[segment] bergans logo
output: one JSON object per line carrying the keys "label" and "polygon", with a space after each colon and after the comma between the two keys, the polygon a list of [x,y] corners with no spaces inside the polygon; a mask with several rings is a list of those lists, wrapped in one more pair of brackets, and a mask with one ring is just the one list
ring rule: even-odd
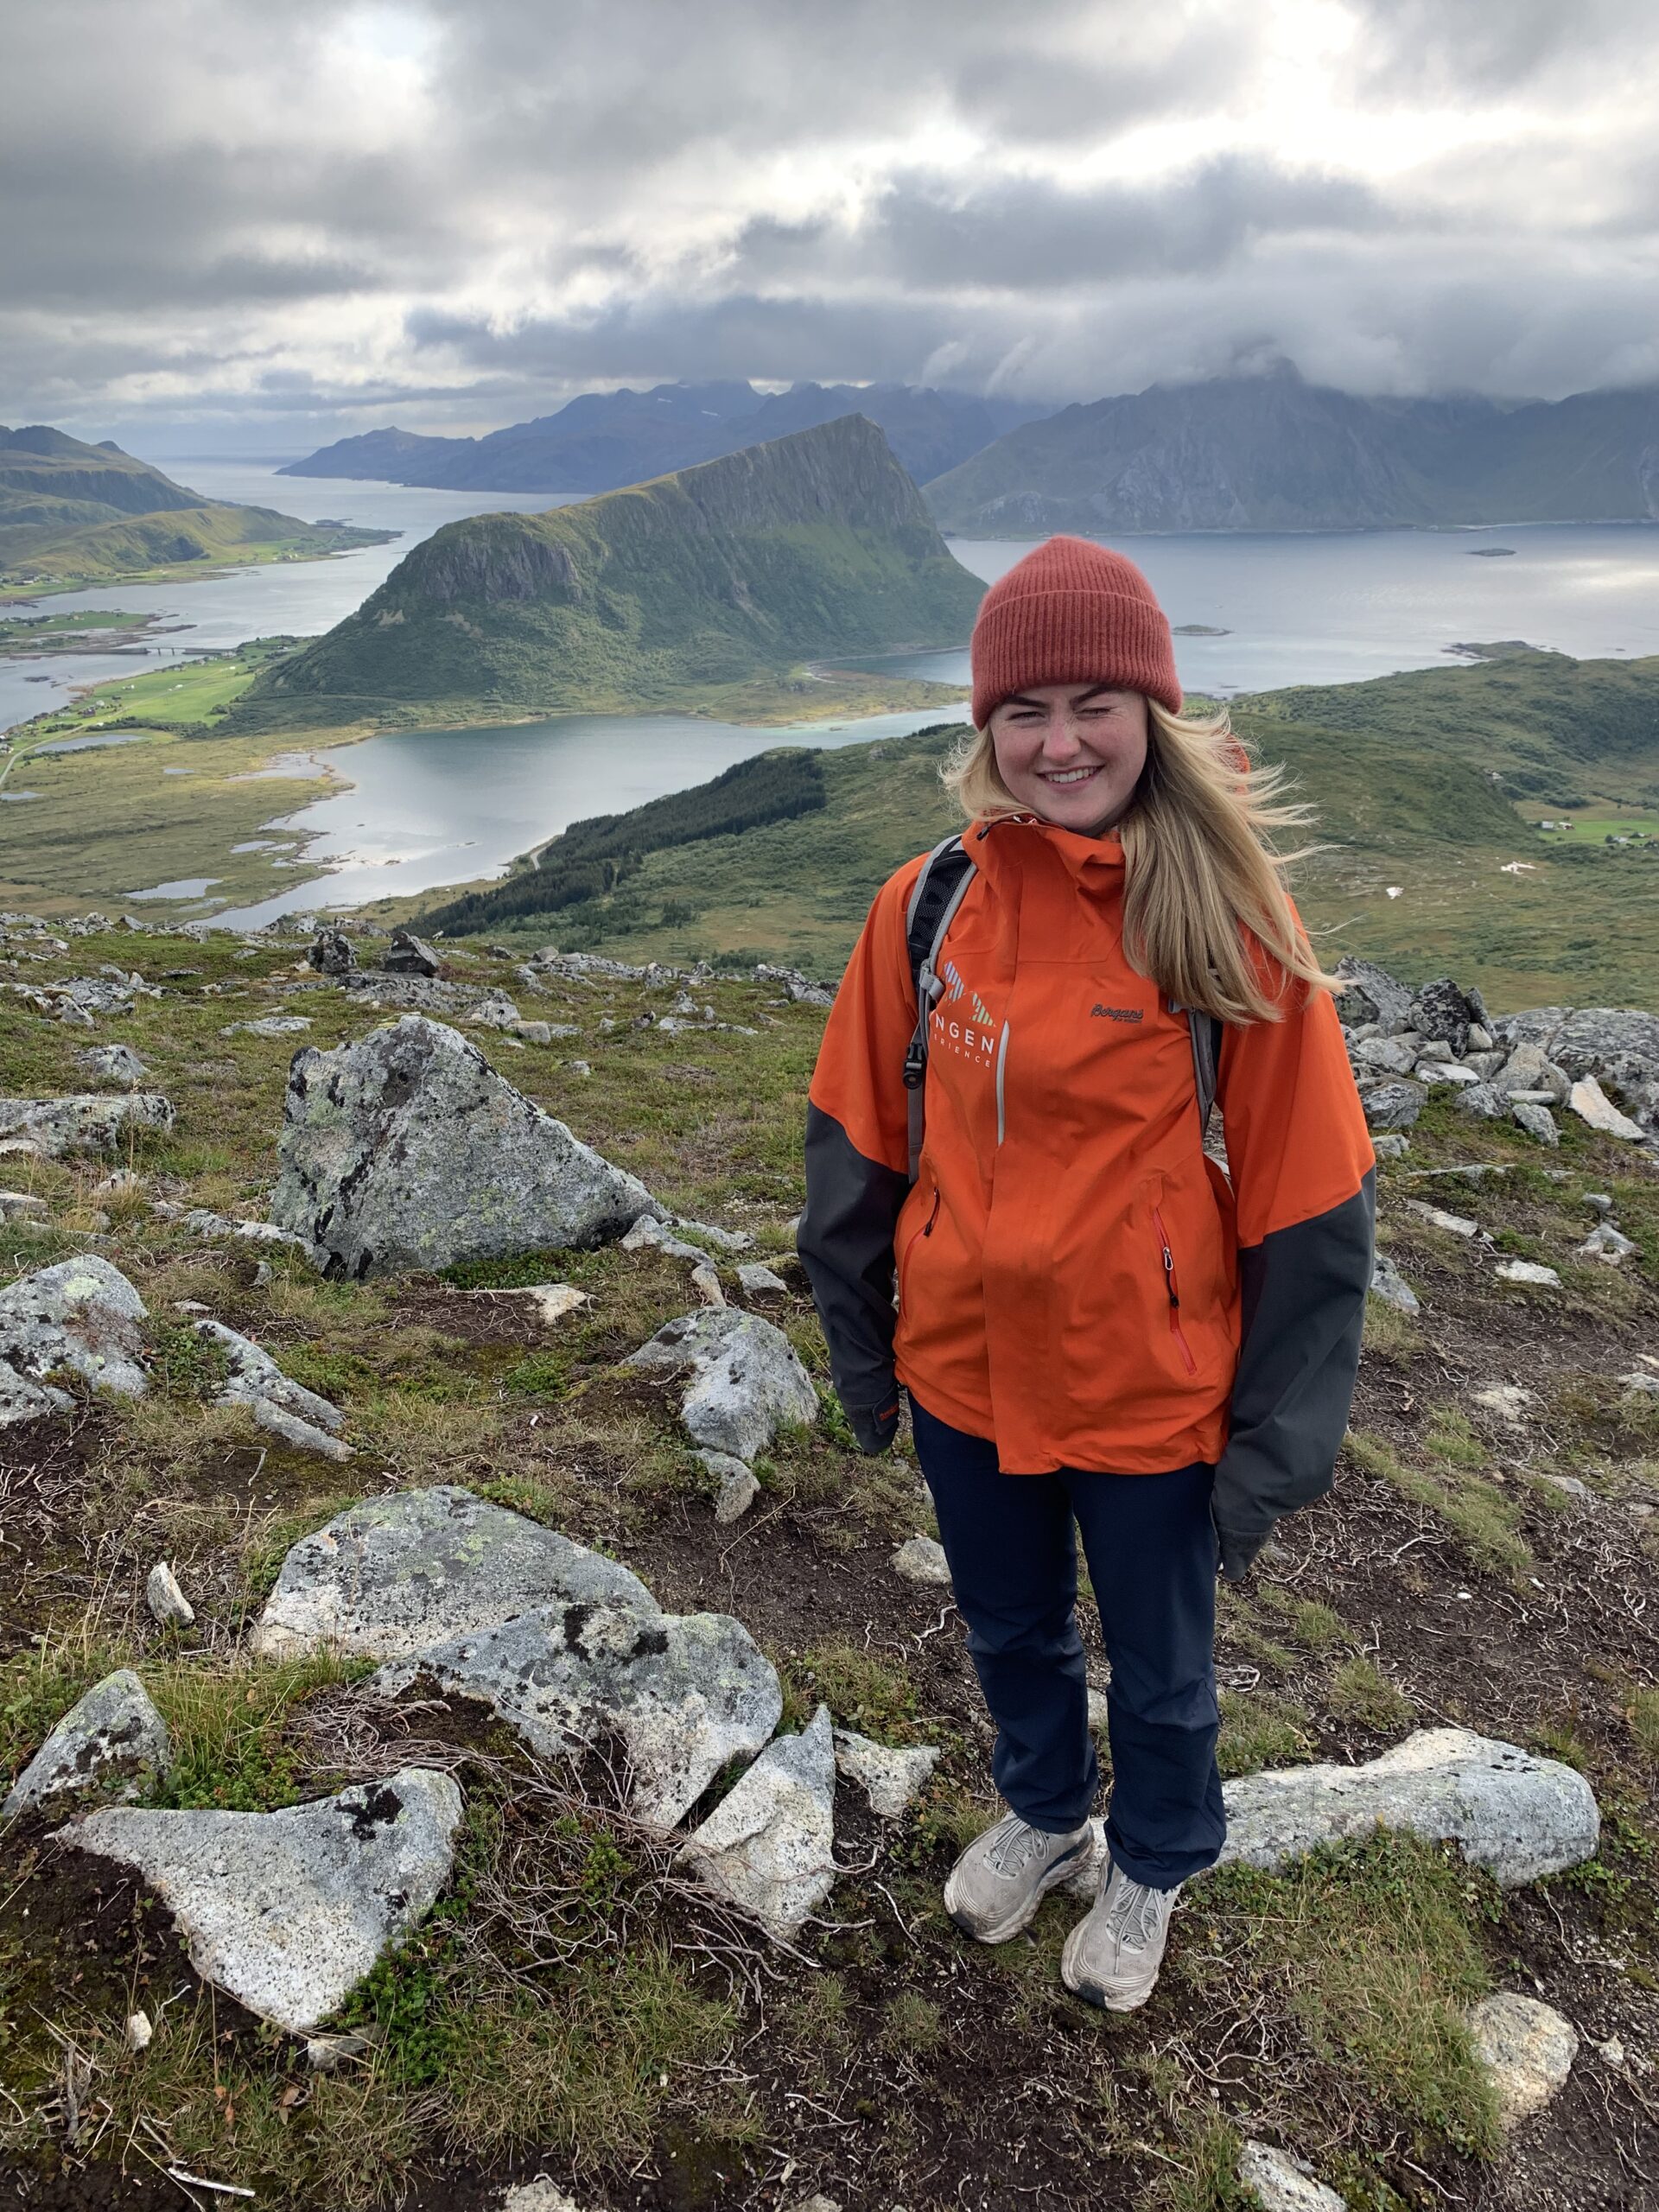
{"label": "bergans logo", "polygon": [[1114,1007],[1096,1003],[1090,1008],[1091,1018],[1105,1018],[1119,1023],[1140,1023],[1143,1019],[1143,1009]]}

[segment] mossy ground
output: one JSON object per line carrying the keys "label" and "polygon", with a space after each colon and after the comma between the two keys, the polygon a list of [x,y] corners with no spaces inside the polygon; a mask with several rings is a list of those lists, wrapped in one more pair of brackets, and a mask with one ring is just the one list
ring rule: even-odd
{"label": "mossy ground", "polygon": [[[665,1393],[617,1370],[620,1357],[689,1300],[683,1268],[650,1252],[547,1253],[359,1287],[325,1282],[283,1256],[262,1284],[248,1250],[201,1243],[148,1210],[156,1196],[257,1215],[271,1180],[289,1052],[359,1034],[380,1016],[296,968],[296,947],[111,933],[54,950],[13,938],[3,981],[138,966],[165,994],[97,1033],[131,1042],[178,1108],[177,1130],[114,1160],[0,1170],[48,1201],[47,1224],[0,1234],[6,1278],[77,1249],[106,1251],[144,1293],[162,1387],[137,1405],[88,1398],[70,1420],[0,1434],[8,1573],[0,1579],[0,1777],[14,1771],[79,1690],[117,1662],[134,1664],[169,1718],[181,1756],[160,1802],[260,1810],[421,1758],[454,1768],[469,1804],[454,1880],[425,1927],[353,1997],[337,2024],[364,2044],[332,2075],[195,1980],[153,1900],[27,1825],[9,1836],[0,1915],[0,2171],[45,2206],[176,2203],[168,2161],[296,2212],[408,2203],[476,2212],[510,2174],[542,2170],[613,2212],[770,2212],[819,2186],[853,2212],[1117,2205],[1235,2212],[1237,2141],[1257,2135],[1295,2147],[1362,2212],[1464,2203],[1478,2212],[1632,2212],[1659,2163],[1649,2060],[1659,2044],[1659,1637],[1651,1620],[1659,1420],[1618,1378],[1659,1344],[1659,1176],[1574,1124],[1554,1154],[1436,1105],[1381,1180],[1384,1242],[1426,1302],[1417,1320],[1373,1313],[1349,1446],[1332,1498],[1289,1522],[1248,1585],[1223,1592],[1218,1643],[1227,1769],[1375,1753],[1415,1726],[1462,1723],[1570,1758],[1592,1778],[1606,1816],[1601,1854],[1568,1876],[1505,1897],[1448,1853],[1381,1835],[1274,1878],[1233,1869],[1185,1893],[1162,1983],[1142,2013],[1101,2016],[1065,1993],[1056,1967],[1077,1902],[1052,1899],[1028,1935],[996,1951],[971,1946],[943,1917],[939,1884],[961,1845],[993,1815],[988,1730],[955,1611],[891,1573],[893,1546],[928,1522],[913,1456],[859,1459],[828,1401],[824,1355],[787,1231],[800,1199],[799,1128],[822,1015],[741,982],[698,988],[749,1035],[633,1028],[664,997],[641,985],[548,981],[535,996],[480,944],[453,948],[454,971],[582,1034],[548,1048],[480,1040],[512,1079],[687,1213],[747,1229],[791,1287],[772,1311],[825,1389],[825,1418],[760,1463],[763,1494],[742,1522],[720,1529]],[[792,1958],[719,1915],[629,1820],[604,1769],[543,1769],[464,1705],[398,1713],[366,1695],[355,1667],[253,1662],[245,1631],[289,1543],[357,1496],[439,1480],[461,1483],[626,1560],[670,1607],[734,1611],[777,1660],[797,1721],[818,1702],[880,1740],[944,1747],[936,1781],[905,1822],[878,1823],[848,1785],[837,1803],[842,1883]],[[357,1458],[346,1468],[302,1458],[220,1408],[174,1315],[179,1300],[201,1302],[344,1407]],[[1568,2089],[1501,2157],[1462,2014],[1487,1986],[1542,1993],[1574,2019],[1585,2044]],[[86,1036],[6,1003],[0,1033],[9,1091],[73,1089]],[[1609,1192],[1641,1255],[1621,1270],[1576,1259],[1592,1189]],[[166,1556],[198,1607],[193,1630],[156,1630],[142,1603],[144,1574]],[[578,1283],[592,1301],[550,1329],[500,1292],[550,1278]],[[1481,1221],[1491,1243],[1440,1237],[1399,1204],[1422,1191]],[[1561,1270],[1560,1292],[1516,1291],[1491,1272],[1516,1239]],[[304,1039],[220,1036],[226,1024],[279,1007],[309,1016]],[[1425,1183],[1421,1171],[1477,1159],[1511,1167],[1504,1179]],[[1518,1424],[1476,1402],[1502,1382],[1534,1394]],[[138,2003],[159,2023],[145,2054],[127,2052],[121,2024]],[[144,1179],[118,1197],[94,1187],[118,1163]],[[1092,1677],[1105,1681],[1096,1621],[1084,1607]]]}

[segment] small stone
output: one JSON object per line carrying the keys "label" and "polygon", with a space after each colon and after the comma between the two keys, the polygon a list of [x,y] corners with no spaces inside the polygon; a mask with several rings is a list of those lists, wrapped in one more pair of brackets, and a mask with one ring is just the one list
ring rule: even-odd
{"label": "small stone", "polygon": [[1088,1726],[1091,1735],[1104,1736],[1109,1728],[1110,1709],[1109,1698],[1103,1690],[1090,1687],[1087,1693]]}
{"label": "small stone", "polygon": [[772,1742],[684,1846],[681,1856],[702,1879],[748,1911],[773,1936],[786,1940],[829,1896],[838,1872],[832,1851],[836,1759],[830,1709],[822,1704],[805,1731]]}
{"label": "small stone", "polygon": [[1382,1073],[1402,1076],[1410,1075],[1419,1060],[1416,1046],[1402,1035],[1378,1035],[1362,1041],[1354,1047],[1352,1057],[1357,1067]]}
{"label": "small stone", "polygon": [[1469,1052],[1486,1052],[1493,1049],[1495,1040],[1490,1031],[1480,1023],[1472,1023],[1469,1030],[1465,1050]]}
{"label": "small stone", "polygon": [[515,1033],[526,1042],[543,1046],[552,1042],[552,1032],[549,1024],[543,1020],[519,1019],[515,1026]]}
{"label": "small stone", "polygon": [[715,1521],[721,1525],[731,1525],[744,1515],[759,1495],[760,1487],[758,1478],[744,1462],[728,1454],[702,1449],[693,1455],[716,1478],[719,1484],[714,1508]]}
{"label": "small stone", "polygon": [[1237,2162],[1238,2180],[1264,2212],[1347,2212],[1346,2199],[1316,2178],[1311,2166],[1298,2156],[1258,2140],[1247,2140],[1241,2145]]}
{"label": "small stone", "polygon": [[357,966],[355,951],[348,938],[337,929],[324,929],[320,931],[308,951],[307,963],[313,970],[328,976],[339,976],[352,972]]}
{"label": "small stone", "polygon": [[1565,2084],[1579,2050],[1579,2037],[1570,2023],[1551,2006],[1529,1997],[1505,1990],[1487,1998],[1472,2011],[1469,2024],[1476,2052],[1491,2075],[1497,2098],[1501,2125],[1510,2129],[1546,2106]]}
{"label": "small stone", "polygon": [[110,1043],[76,1054],[77,1064],[97,1080],[130,1090],[146,1078],[150,1071],[134,1052],[124,1043]]}
{"label": "small stone", "polygon": [[1585,1192],[1583,1202],[1604,1217],[1611,1214],[1614,1200],[1610,1194],[1600,1192]]}
{"label": "small stone", "polygon": [[45,1098],[0,1097],[0,1136],[22,1150],[54,1158],[90,1152],[118,1153],[130,1136],[147,1130],[166,1134],[174,1126],[175,1112],[170,1102],[158,1093],[130,1091],[118,1097],[102,1097],[91,1094]]}
{"label": "small stone", "polygon": [[760,1262],[745,1262],[737,1267],[739,1286],[747,1295],[753,1297],[772,1297],[788,1294],[788,1285],[770,1268]]}
{"label": "small stone", "polygon": [[582,2212],[576,2202],[546,2177],[538,2177],[532,2180],[510,2188],[497,2207],[497,2212]]}
{"label": "small stone", "polygon": [[1391,1259],[1380,1250],[1375,1254],[1373,1274],[1369,1294],[1407,1315],[1416,1315],[1421,1310],[1420,1300]]}
{"label": "small stone", "polygon": [[1561,1493],[1584,1503],[1593,1502],[1593,1494],[1582,1480],[1573,1477],[1544,1472],[1541,1478]]}
{"label": "small stone", "polygon": [[1443,1232],[1465,1238],[1473,1238],[1480,1233],[1478,1223],[1471,1218],[1456,1215],[1421,1200],[1409,1198],[1403,1201],[1409,1211]]}
{"label": "small stone", "polygon": [[937,1747],[888,1748],[850,1730],[837,1728],[834,1731],[836,1770],[864,1789],[873,1811],[883,1819],[899,1819],[922,1792],[943,1754]]}
{"label": "small stone", "polygon": [[276,1039],[308,1031],[313,1025],[309,1018],[295,1014],[276,1014],[251,1020],[234,1023],[221,1028],[219,1033],[223,1038],[245,1033],[265,1039]]}
{"label": "small stone", "polygon": [[1475,1392],[1471,1395],[1471,1403],[1496,1414],[1510,1425],[1523,1426],[1528,1408],[1537,1403],[1535,1394],[1520,1386],[1499,1383]]}
{"label": "small stone", "polygon": [[0,1809],[0,1821],[10,1821],[31,1806],[85,1789],[129,1800],[141,1795],[154,1780],[170,1772],[171,1757],[168,1729],[136,1674],[124,1668],[108,1675],[85,1694],[60,1720],[16,1781]]}
{"label": "small stone", "polygon": [[1498,1264],[1493,1272],[1497,1278],[1509,1282],[1541,1287],[1557,1288],[1560,1287],[1560,1278],[1556,1270],[1545,1265],[1522,1260],[1508,1260]]}
{"label": "small stone", "polygon": [[85,1815],[56,1832],[57,1842],[137,1869],[170,1910],[196,1971],[259,2016],[295,2034],[308,2033],[334,2011],[397,1937],[423,1917],[448,1878],[462,1808],[461,1791],[448,1775],[410,1767],[383,1781],[359,1783],[327,1800],[265,1814],[109,1808]]}
{"label": "small stone", "polygon": [[591,1065],[585,1058],[575,1058],[566,1063],[567,1072],[580,1077],[589,1077],[592,1074]]}
{"label": "small stone", "polygon": [[1583,1244],[1577,1249],[1575,1257],[1594,1259],[1616,1266],[1637,1251],[1638,1248],[1635,1242],[1621,1232],[1608,1221],[1599,1222]]}
{"label": "small stone", "polygon": [[711,1307],[724,1307],[727,1303],[717,1270],[705,1259],[692,1268],[690,1286],[702,1305]]}
{"label": "small stone", "polygon": [[1567,1102],[1568,1107],[1590,1126],[1602,1133],[1626,1141],[1643,1141],[1645,1135],[1640,1125],[1614,1108],[1594,1077],[1586,1077],[1573,1083]]}
{"label": "small stone", "polygon": [[346,2060],[361,2056],[372,2047],[369,2037],[359,2034],[346,2032],[317,2035],[307,2038],[304,2046],[307,2063],[313,2071],[333,2074]]}
{"label": "small stone", "polygon": [[1545,1104],[1515,1100],[1512,1104],[1512,1116],[1516,1123],[1527,1134],[1552,1148],[1560,1145],[1559,1133],[1552,1114]]}
{"label": "small stone", "polygon": [[148,2047],[153,2037],[153,2026],[147,2012],[141,2009],[129,2015],[124,2024],[124,2039],[128,2050],[135,2053],[141,2052]]}
{"label": "small stone", "polygon": [[171,1566],[163,1561],[156,1564],[150,1571],[146,1586],[146,1598],[149,1609],[159,1624],[193,1625],[195,1618],[194,1608],[181,1589]]}
{"label": "small stone", "polygon": [[918,1535],[908,1539],[892,1554],[891,1566],[903,1578],[917,1584],[949,1587],[952,1578],[943,1547],[934,1539]]}
{"label": "small stone", "polygon": [[1459,1063],[1421,1060],[1416,1070],[1418,1078],[1433,1087],[1469,1087],[1482,1080],[1478,1071]]}
{"label": "small stone", "polygon": [[1373,1150],[1378,1160],[1397,1160],[1407,1155],[1410,1149],[1409,1141],[1404,1134],[1397,1132],[1378,1133],[1372,1140]]}

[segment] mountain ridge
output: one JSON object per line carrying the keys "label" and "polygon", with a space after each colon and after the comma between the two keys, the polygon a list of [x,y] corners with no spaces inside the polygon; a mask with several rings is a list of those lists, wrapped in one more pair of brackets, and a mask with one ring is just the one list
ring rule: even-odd
{"label": "mountain ridge", "polygon": [[768,397],[746,383],[729,380],[579,395],[554,414],[506,427],[476,439],[430,436],[391,427],[346,438],[278,471],[286,476],[359,478],[448,489],[596,493],[621,488],[850,415],[861,414],[884,429],[900,464],[918,482],[944,472],[1020,422],[1045,410],[1023,403],[892,384],[866,385],[800,384]]}
{"label": "mountain ridge", "polygon": [[1371,399],[1307,382],[1287,364],[1273,373],[1152,387],[1071,408],[1016,429],[925,486],[925,498],[943,529],[965,536],[1025,536],[1072,532],[1344,529],[1659,519],[1659,386],[1590,392],[1512,405],[1478,397]]}
{"label": "mountain ridge", "polygon": [[494,702],[497,709],[613,711],[670,704],[685,694],[788,670],[817,657],[964,638],[983,588],[950,557],[918,493],[873,423],[852,416],[639,486],[537,514],[484,515],[448,524],[417,546],[351,617],[270,671],[250,693],[250,704],[309,699]]}

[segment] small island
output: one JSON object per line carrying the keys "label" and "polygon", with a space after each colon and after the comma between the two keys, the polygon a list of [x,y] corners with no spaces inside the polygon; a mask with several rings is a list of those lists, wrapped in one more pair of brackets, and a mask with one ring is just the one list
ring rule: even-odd
{"label": "small island", "polygon": [[1220,637],[1233,634],[1231,630],[1225,627],[1195,623],[1173,626],[1172,635],[1182,637]]}
{"label": "small island", "polygon": [[1514,556],[1516,549],[1510,547],[1494,546],[1465,549],[1469,556],[1488,558]]}

